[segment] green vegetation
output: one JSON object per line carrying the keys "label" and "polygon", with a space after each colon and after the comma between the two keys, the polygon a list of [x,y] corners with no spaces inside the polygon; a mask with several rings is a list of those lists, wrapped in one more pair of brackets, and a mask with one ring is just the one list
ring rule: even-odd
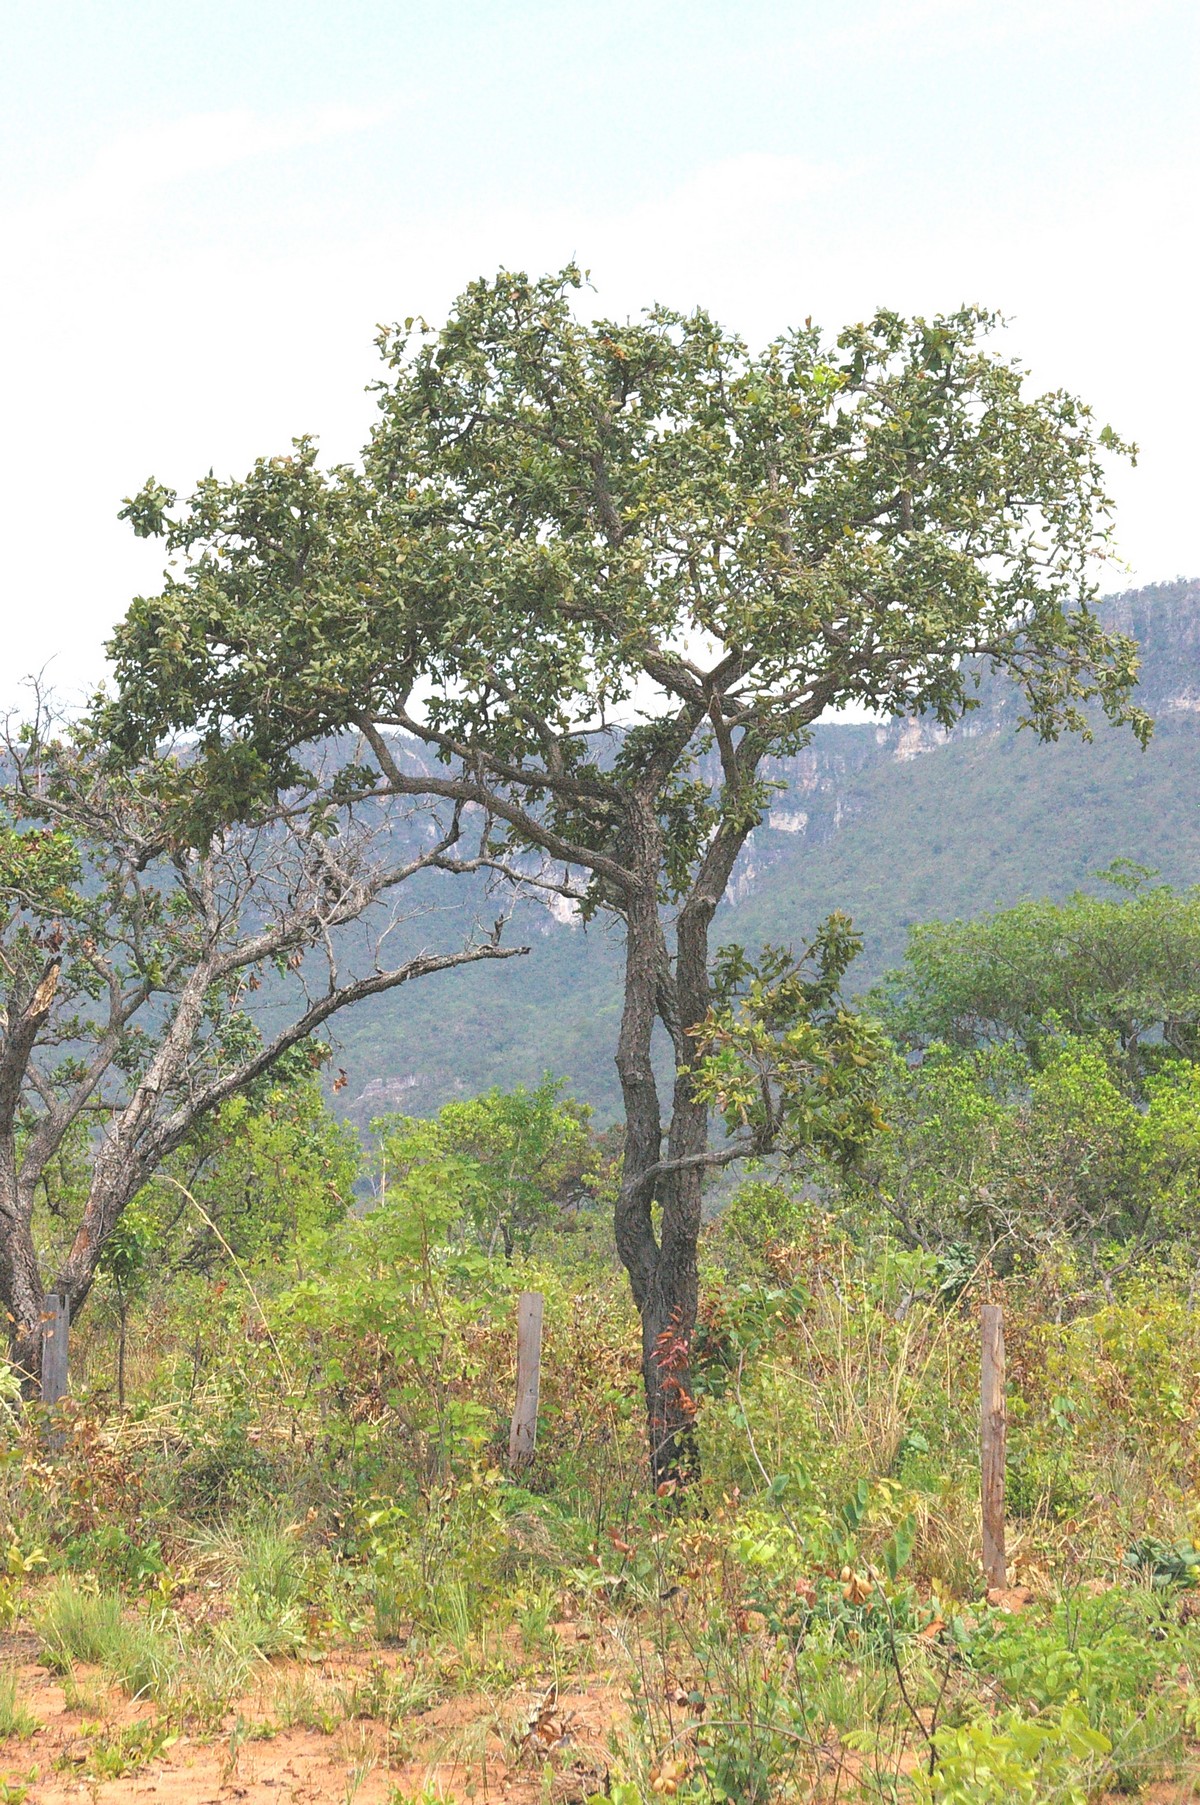
{"label": "green vegetation", "polygon": [[[266,1083],[318,1067],[328,1050],[315,1036],[332,1016],[357,1001],[466,962],[508,957],[495,936],[473,936],[440,954],[425,949],[391,966],[382,955],[386,928],[333,942],[416,874],[455,865],[456,827],[409,855],[383,845],[356,820],[336,776],[259,813],[254,823],[210,833],[199,848],[187,845],[171,822],[170,798],[193,781],[186,760],[163,754],[130,765],[85,721],[67,730],[45,714],[39,701],[32,720],[4,729],[0,791],[0,969],[4,974],[3,1038],[0,1042],[0,1289],[15,1363],[32,1391],[40,1374],[42,1318],[47,1291],[66,1298],[72,1319],[85,1306],[102,1261],[120,1284],[118,1307],[124,1312],[143,1257],[135,1227],[124,1220],[130,1201],[179,1154],[201,1168],[221,1159],[211,1120],[222,1109],[245,1172],[228,1175],[223,1206],[237,1237],[238,1193],[295,1138],[296,1123],[273,1125],[272,1108],[244,1116]],[[324,1153],[310,1147],[311,1179],[293,1173],[287,1210],[305,1212],[304,1189],[322,1188]],[[62,1196],[65,1176],[73,1209],[39,1213],[38,1194]],[[270,998],[256,1021],[246,1005],[265,986]],[[278,1234],[278,1223],[255,1216],[255,1235]]]}
{"label": "green vegetation", "polygon": [[[2,1798],[50,1784],[117,1787],[185,1747],[189,1794],[246,1790],[253,1744],[280,1746],[271,1784],[302,1792],[313,1742],[331,1749],[344,1805],[484,1796],[592,1805],[1085,1801],[1159,1782],[1200,1790],[1200,895],[1122,857],[1090,890],[913,928],[902,963],[858,1006],[848,999],[864,940],[840,905],[791,934],[711,937],[740,860],[801,823],[786,766],[800,755],[820,788],[819,715],[847,703],[954,727],[1024,721],[1043,742],[1122,725],[1147,742],[1129,623],[1099,616],[1087,573],[1109,530],[1102,460],[1123,446],[1069,395],[1031,396],[975,309],[931,322],[881,314],[828,343],[809,325],[756,355],[701,313],[581,323],[574,268],[536,284],[507,272],[464,293],[444,329],[386,332],[379,423],[360,465],[322,472],[308,440],[231,484],[209,477],[184,507],[152,481],[125,511],[176,558],[160,595],[136,601],[113,646],[121,688],[68,731],[38,714],[8,738],[0,808],[0,1283],[13,1357],[0,1368],[0,1620],[15,1659],[0,1675],[0,1734],[17,1752]],[[614,1040],[623,1126],[597,1134],[591,1106],[551,1071],[350,1127],[321,1088],[330,1018],[433,974],[509,959],[532,892],[556,898],[584,933],[615,925],[623,962]],[[979,1304],[1001,1305],[1008,1339],[1007,1572],[980,1573]],[[537,1445],[509,1444],[518,1297],[534,1290],[544,1306]],[[48,1280],[71,1311],[71,1393],[38,1386]],[[863,737],[912,753],[908,724]]]}
{"label": "green vegetation", "polygon": [[893,984],[889,1015],[909,1044],[941,1039],[969,1048],[985,1041],[1014,1040],[1036,1061],[1063,1034],[1115,1039],[1132,1081],[1136,1087],[1159,1062],[1196,1056],[1200,1006],[1200,887],[1181,895],[1153,880],[1156,874],[1124,861],[1098,875],[1112,887],[1107,897],[1076,893],[1064,905],[1031,902],[974,922],[932,923],[911,932],[906,968]]}
{"label": "green vegetation", "polygon": [[[1045,746],[1015,728],[1016,707],[989,691],[967,726],[912,760],[896,758],[902,728],[826,722],[817,725],[811,753],[773,762],[770,775],[788,786],[773,803],[794,830],[766,826],[756,829],[713,927],[718,940],[797,945],[833,910],[847,910],[863,938],[863,953],[851,971],[851,988],[866,990],[903,958],[910,926],[934,920],[968,919],[1029,900],[1063,900],[1074,891],[1106,893],[1096,873],[1124,856],[1154,870],[1179,891],[1200,881],[1200,735],[1196,711],[1180,705],[1195,689],[1200,583],[1161,585],[1102,608],[1105,620],[1136,631],[1142,665],[1138,689],[1156,715],[1154,736],[1146,749],[1099,721],[1091,744],[1069,737]],[[546,1066],[568,1076],[572,1092],[593,1104],[600,1122],[615,1120],[621,1099],[610,1053],[621,1011],[620,948],[611,933],[557,923],[534,905],[520,907],[512,932],[533,948],[530,958],[479,971],[468,968],[399,1002],[369,1002],[345,1019],[340,1034],[351,1082],[342,1099],[363,1123],[383,1106],[374,1086],[395,1085],[400,1107],[426,1114],[454,1095],[536,1081]],[[480,904],[474,895],[458,904],[465,927]]]}
{"label": "green vegetation", "polygon": [[[248,1740],[314,1733],[343,1752],[348,1787],[380,1772],[410,1795],[462,1797],[487,1774],[604,1805],[800,1800],[1077,1801],[1200,1777],[1200,1315],[1196,1310],[1200,1074],[1191,1039],[1124,1041],[1106,1017],[1115,966],[1089,958],[1081,922],[1101,920],[1128,998],[1146,997],[1158,963],[1146,917],[1182,924],[1193,901],[1142,881],[1116,894],[919,934],[880,998],[881,1129],[856,1161],[811,1165],[744,1172],[701,1237],[702,1301],[690,1367],[701,1478],[646,1494],[638,1366],[608,1209],[611,1151],[556,1082],[449,1107],[433,1121],[383,1117],[359,1160],[304,1074],[213,1123],[204,1215],[239,1231],[200,1243],[184,1216],[152,1234],[137,1286],[107,1268],[76,1350],[63,1453],[47,1462],[34,1415],[6,1419],[0,1495],[10,1528],[6,1617],[29,1626],[80,1724],[55,1761],[94,1779],[118,1779],[194,1740],[232,1773]],[[1011,1592],[988,1594],[979,1570],[978,1300],[1003,1301],[1009,1353],[1008,1545]],[[516,1294],[541,1291],[546,1321],[537,1454],[518,1475],[506,1467]],[[1054,1010],[1010,1033],[970,990],[985,951],[1015,935],[1034,978],[1047,960],[1061,981]],[[0,1691],[0,1711],[15,1747],[45,1714],[27,1680]],[[295,1149],[313,1153],[303,1209],[281,1210]],[[133,1201],[128,1220],[152,1224],[165,1186]],[[1082,953],[1065,980],[1050,956],[1067,936]],[[928,1024],[946,1007],[954,1039],[929,1042]],[[114,1723],[113,1694],[143,1714]],[[114,1393],[124,1337],[127,1401]],[[44,1207],[81,1208],[69,1187]],[[370,1207],[351,1204],[370,1172]]]}
{"label": "green vegetation", "polygon": [[446,1104],[432,1123],[409,1118],[390,1128],[381,1142],[381,1191],[392,1181],[407,1182],[415,1166],[433,1166],[442,1174],[453,1173],[460,1185],[459,1206],[471,1221],[482,1245],[491,1253],[499,1247],[510,1262],[517,1247],[528,1253],[537,1232],[561,1217],[564,1206],[592,1197],[602,1180],[602,1161],[588,1134],[589,1109],[561,1098],[562,1085],[547,1076],[532,1093],[521,1087],[508,1094],[495,1090],[475,1100]]}
{"label": "green vegetation", "polygon": [[903,1238],[966,1268],[981,1257],[1007,1272],[1039,1242],[1069,1241],[1077,1258],[1124,1271],[1149,1248],[1170,1245],[1177,1257],[1192,1241],[1192,1203],[1200,1178],[1195,1130],[1198,1090],[1196,953],[1200,943],[1200,891],[1175,892],[1143,872],[1119,867],[1116,896],[1075,895],[1062,904],[1026,904],[971,923],[932,924],[912,931],[909,957],[877,996],[895,1046],[883,1106],[889,1125],[845,1188],[848,1199],[872,1199],[890,1210]]}
{"label": "green vegetation", "polygon": [[37,1718],[21,1703],[16,1676],[11,1667],[0,1668],[0,1739],[30,1737],[39,1727]]}
{"label": "green vegetation", "polygon": [[[621,923],[625,954],[620,1027],[613,1050],[621,1088],[623,1143],[614,1237],[638,1312],[653,1477],[666,1484],[695,1470],[687,1358],[697,1310],[703,1176],[741,1153],[854,1151],[871,1125],[871,1048],[837,994],[856,943],[843,913],[807,931],[793,971],[774,952],[722,961],[710,937],[717,907],[776,789],[767,762],[800,751],[827,710],[856,705],[953,726],[976,708],[983,667],[1011,681],[1023,721],[1043,740],[1090,731],[1095,710],[1145,743],[1151,722],[1135,699],[1136,644],[1100,621],[1091,572],[1111,533],[1106,460],[1132,451],[1074,396],[1030,393],[1022,369],[987,346],[996,319],[977,307],[927,321],[883,310],[829,340],[809,321],[755,353],[708,315],[653,307],[624,322],[578,318],[582,273],[574,265],[536,281],[508,270],[461,293],[441,331],[411,319],[380,336],[379,420],[359,464],[323,471],[308,438],[231,483],[208,476],[184,505],[152,478],[123,510],[137,534],[160,537],[177,561],[159,595],[136,600],[111,642],[120,692],[99,718],[122,753],[155,759],[165,734],[194,732],[196,750],[172,787],[176,831],[193,842],[312,789],[339,735],[338,794],[378,806],[416,797],[441,808],[451,836],[468,806],[485,818],[479,859],[489,870]],[[673,1074],[661,1093],[653,1057],[656,1030],[671,1046]],[[739,1138],[710,1145],[710,1103]],[[613,714],[636,707],[641,718],[613,739]]]}
{"label": "green vegetation", "polygon": [[[157,1265],[130,1304],[127,1404],[115,1407],[116,1319],[99,1307],[76,1336],[76,1383],[62,1455],[47,1464],[34,1419],[9,1418],[0,1485],[12,1531],[10,1623],[28,1622],[79,1723],[59,1758],[70,1769],[104,1780],[170,1757],[179,1736],[210,1743],[228,1766],[249,1739],[310,1730],[346,1751],[346,1771],[425,1772],[451,1796],[484,1768],[586,1798],[784,1801],[824,1796],[926,1800],[1087,1799],[1200,1767],[1200,1523],[1194,1450],[1200,1425],[1200,1325],[1189,1295],[1198,1247],[1190,1218],[1166,1241],[1140,1235],[1123,1216],[1046,1218],[1020,1254],[972,1218],[970,1258],[958,1260],[927,1197],[938,1158],[910,1159],[906,1194],[925,1241],[893,1233],[894,1212],[834,1167],[818,1200],[780,1173],[747,1177],[706,1231],[694,1377],[703,1477],[689,1492],[647,1498],[629,1313],[602,1200],[562,1199],[509,1261],[481,1228],[480,1187],[507,1188],[507,1171],[429,1152],[407,1162],[414,1124],[382,1123],[388,1184],[367,1214],[313,1224],[234,1263],[219,1245],[184,1286]],[[1010,1355],[1009,1548],[1014,1594],[990,1603],[978,1570],[978,1296],[1004,1298]],[[538,1454],[518,1477],[505,1470],[515,1295],[532,1286],[547,1300]],[[1120,1072],[1069,1040],[1070,1083],[1050,1058],[1028,1072],[1055,1082],[1035,1103],[1069,1133],[1078,1082]],[[948,1141],[994,1097],[994,1073],[947,1048],[956,1075]],[[10,1738],[29,1738],[38,1703],[26,1679],[4,1706]],[[1175,1061],[1171,1123],[1200,1128],[1200,1099]],[[107,1687],[137,1704],[137,1723],[113,1722]],[[915,1089],[928,1084],[929,1061],[895,1065]],[[482,1120],[506,1120],[509,1099],[482,1099]],[[453,1744],[435,1727],[442,1707],[457,1712]],[[592,1701],[593,1718],[568,1736],[563,1724]],[[1041,1202],[1022,1194],[1031,1230]]]}

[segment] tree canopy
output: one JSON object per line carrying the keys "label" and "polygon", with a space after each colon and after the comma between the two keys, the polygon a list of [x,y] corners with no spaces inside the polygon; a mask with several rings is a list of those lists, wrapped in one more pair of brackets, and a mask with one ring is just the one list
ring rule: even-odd
{"label": "tree canopy", "polygon": [[538,1231],[561,1217],[565,1206],[588,1195],[600,1180],[600,1160],[589,1134],[590,1109],[562,1096],[563,1084],[547,1074],[533,1091],[521,1085],[508,1094],[495,1089],[484,1096],[447,1103],[433,1121],[385,1118],[375,1126],[383,1131],[381,1185],[383,1195],[398,1171],[402,1178],[414,1164],[432,1163],[454,1169],[461,1181],[462,1213],[489,1254],[499,1247],[510,1262],[517,1247],[528,1252]]}

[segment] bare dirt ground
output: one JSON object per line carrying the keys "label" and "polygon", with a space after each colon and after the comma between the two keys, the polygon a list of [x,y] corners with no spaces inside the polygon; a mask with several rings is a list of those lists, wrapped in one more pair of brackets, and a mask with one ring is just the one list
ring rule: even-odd
{"label": "bare dirt ground", "polygon": [[32,1735],[0,1741],[0,1805],[81,1805],[122,1805],[135,1799],[161,1805],[264,1805],[293,1799],[300,1805],[400,1805],[407,1801],[503,1801],[505,1805],[574,1805],[606,1787],[609,1731],[623,1716],[622,1690],[601,1676],[494,1697],[465,1693],[389,1726],[368,1718],[347,1719],[325,1728],[281,1725],[273,1704],[292,1682],[317,1695],[369,1675],[368,1658],[334,1656],[321,1665],[272,1665],[255,1692],[238,1701],[221,1731],[207,1737],[178,1733],[154,1707],[130,1702],[84,1667],[76,1670],[73,1703],[62,1683],[31,1659],[14,1663],[19,1701],[39,1723]]}

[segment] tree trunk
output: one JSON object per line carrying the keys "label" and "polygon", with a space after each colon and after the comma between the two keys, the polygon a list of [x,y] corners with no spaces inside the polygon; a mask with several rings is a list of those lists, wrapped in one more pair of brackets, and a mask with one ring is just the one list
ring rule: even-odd
{"label": "tree trunk", "polygon": [[40,1385],[42,1322],[45,1295],[30,1227],[28,1200],[22,1197],[16,1183],[4,1185],[0,1208],[0,1299],[8,1324],[9,1358],[21,1381],[23,1395],[28,1399],[37,1398]]}
{"label": "tree trunk", "polygon": [[660,1175],[657,1191],[662,1210],[658,1258],[642,1315],[644,1368],[648,1403],[653,1477],[656,1485],[677,1481],[686,1485],[699,1475],[699,1457],[694,1428],[696,1406],[692,1387],[691,1354],[698,1308],[698,1247],[702,1218],[704,1157],[708,1149],[708,1109],[694,1094],[692,1079],[698,1056],[690,1030],[703,1021],[710,1001],[707,934],[711,912],[694,906],[695,897],[679,916],[674,977],[660,983],[660,1010],[674,1045],[676,1069],[667,1152],[668,1171]]}
{"label": "tree trunk", "polygon": [[[704,1020],[710,1004],[708,941],[710,924],[749,826],[720,831],[708,850],[694,888],[678,918],[675,967],[672,973],[658,913],[659,842],[657,824],[648,819],[634,836],[646,884],[627,900],[625,996],[617,1061],[626,1113],[623,1183],[616,1210],[616,1240],[641,1318],[643,1371],[651,1468],[655,1485],[690,1482],[699,1472],[690,1360],[698,1306],[698,1247],[708,1130],[708,1107],[694,1096],[692,1078],[699,1057],[690,1030]],[[662,1020],[672,1040],[676,1069],[665,1171],[659,1171],[663,1137],[659,1100],[651,1057],[651,1038],[655,1018]],[[661,1210],[659,1234],[654,1231],[653,1205]]]}
{"label": "tree trunk", "polygon": [[646,1398],[651,1477],[655,1486],[687,1484],[699,1476],[700,1465],[695,1436],[695,1403],[691,1391],[690,1353],[696,1315],[697,1293],[694,1256],[689,1270],[669,1266],[661,1258],[652,1291],[641,1307],[642,1367]]}
{"label": "tree trunk", "polygon": [[[32,1202],[19,1185],[9,1186],[0,1181],[0,1302],[6,1311],[9,1327],[9,1358],[21,1377],[23,1394],[30,1401],[40,1396],[42,1328],[46,1287],[43,1283],[31,1230]],[[72,1323],[90,1294],[102,1250],[127,1202],[142,1180],[131,1162],[116,1184],[98,1161],[81,1225],[68,1255],[49,1289],[66,1297]]]}
{"label": "tree trunk", "polygon": [[660,964],[661,931],[658,917],[657,880],[660,847],[657,824],[649,807],[643,812],[631,811],[632,863],[644,880],[627,898],[624,1003],[616,1061],[624,1101],[625,1127],[622,1184],[614,1215],[616,1242],[642,1322],[643,1369],[651,1466],[657,1482],[671,1464],[674,1419],[659,1357],[659,1337],[667,1330],[670,1311],[656,1285],[661,1262],[652,1214],[657,1188],[653,1171],[659,1162],[662,1140],[660,1105],[651,1052]]}
{"label": "tree trunk", "polygon": [[752,822],[746,813],[723,824],[709,844],[691,892],[676,922],[676,953],[673,971],[660,930],[655,1008],[673,1042],[676,1069],[665,1169],[653,1189],[661,1208],[661,1229],[652,1275],[639,1302],[654,1483],[690,1483],[699,1473],[691,1358],[698,1305],[698,1254],[709,1131],[708,1106],[695,1095],[693,1079],[700,1057],[692,1031],[704,1021],[710,1007],[709,934],[712,921]]}

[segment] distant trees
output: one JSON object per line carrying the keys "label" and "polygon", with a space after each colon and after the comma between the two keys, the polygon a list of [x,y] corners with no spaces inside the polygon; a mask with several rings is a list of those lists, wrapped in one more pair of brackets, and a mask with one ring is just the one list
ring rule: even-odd
{"label": "distant trees", "polygon": [[[331,731],[357,730],[363,755],[343,779],[350,793],[478,807],[490,859],[590,914],[608,910],[625,929],[624,1007],[615,1053],[625,1106],[624,1160],[615,1235],[638,1308],[654,1478],[667,1484],[692,1465],[688,1355],[697,1306],[697,1244],[705,1172],[777,1146],[852,1154],[873,1131],[871,1037],[839,1003],[838,984],[855,944],[848,922],[833,922],[798,956],[714,955],[711,923],[741,850],[770,798],[762,761],[802,746],[823,711],[852,704],[952,723],[973,706],[969,659],[1010,673],[1038,735],[1088,729],[1087,702],[1144,736],[1149,724],[1133,704],[1134,645],[1102,629],[1093,610],[1092,562],[1109,525],[1102,454],[1124,448],[1069,394],[1029,394],[1022,371],[984,344],[994,320],[974,308],[926,321],[883,312],[828,341],[808,322],[755,354],[707,315],[653,308],[633,321],[577,318],[578,270],[535,281],[506,271],[465,291],[440,332],[411,321],[383,335],[378,423],[359,465],[322,472],[307,439],[233,483],[207,478],[184,507],[152,480],[126,509],[137,532],[162,535],[174,561],[161,594],[136,601],[113,641],[120,693],[108,723],[119,745],[145,753],[174,728],[197,732],[205,808],[234,818],[305,779],[313,748]],[[656,1032],[668,1043],[675,1075],[664,1100],[651,1054]],[[728,1139],[710,1143],[711,1107],[724,1113]]]}
{"label": "distant trees", "polygon": [[917,1067],[896,1056],[881,1086],[880,1104],[889,1126],[853,1172],[833,1178],[827,1189],[856,1225],[889,1218],[906,1245],[939,1255],[964,1279],[983,1260],[1003,1275],[1067,1257],[1099,1281],[1155,1250],[1196,1262],[1200,1257],[1195,1198],[1200,1187],[1200,1067],[1186,1060],[1165,1061],[1147,1078],[1140,1098],[1132,1094],[1126,1066],[1111,1035],[1046,1037],[1035,1062],[1015,1042],[966,1050],[935,1042]]}
{"label": "distant trees", "polygon": [[448,1177],[461,1222],[477,1245],[510,1261],[518,1248],[528,1253],[538,1231],[562,1219],[565,1207],[589,1197],[603,1180],[603,1160],[589,1130],[590,1109],[562,1095],[562,1083],[547,1075],[536,1089],[519,1086],[507,1093],[495,1089],[481,1097],[447,1103],[433,1119],[385,1117],[373,1125],[380,1136],[379,1190],[381,1202],[396,1185],[409,1182],[415,1171],[436,1168]]}
{"label": "distant trees", "polygon": [[[41,715],[6,739],[0,795],[0,1286],[14,1360],[33,1384],[39,1373],[43,1298],[49,1289],[65,1295],[74,1318],[103,1266],[126,1296],[145,1250],[117,1232],[131,1198],[217,1113],[305,1049],[328,1020],[354,1002],[465,962],[511,957],[496,929],[459,946],[389,963],[387,931],[403,884],[421,871],[474,867],[459,850],[458,820],[402,854],[346,800],[336,772],[323,778],[314,761],[306,782],[236,824],[182,840],[173,822],[178,811],[201,795],[199,770],[171,757],[145,759],[125,770],[86,724],[69,734]],[[261,1116],[258,1157],[269,1158],[270,1122]],[[247,1005],[261,987],[265,1005],[256,1017]]]}
{"label": "distant trees", "polygon": [[1078,893],[1062,903],[1031,901],[971,922],[933,923],[912,930],[907,959],[880,992],[884,1020],[898,1047],[881,1088],[890,1131],[873,1149],[847,1190],[851,1200],[882,1203],[910,1244],[976,1261],[987,1256],[1001,1271],[1033,1263],[1048,1247],[1068,1247],[1102,1274],[1152,1248],[1169,1245],[1199,1254],[1194,1201],[1200,1177],[1200,889],[1177,892],[1123,862],[1105,874],[1114,888],[1107,894]]}
{"label": "distant trees", "polygon": [[466,1213],[483,1245],[510,1260],[518,1247],[528,1251],[538,1231],[561,1219],[566,1206],[582,1201],[601,1180],[601,1161],[589,1131],[590,1109],[562,1096],[563,1085],[548,1076],[533,1091],[521,1085],[507,1093],[495,1089],[481,1097],[445,1105],[431,1127],[441,1157],[461,1162],[466,1174]]}
{"label": "distant trees", "polygon": [[1063,1033],[1114,1035],[1134,1084],[1164,1058],[1200,1058],[1200,886],[1181,892],[1154,882],[1155,874],[1124,860],[1104,872],[1108,894],[1077,893],[1062,903],[1034,900],[970,921],[928,923],[912,930],[904,966],[887,981],[887,1014],[891,1029],[910,1045],[942,1040],[961,1046],[1012,1039],[1033,1056]]}

